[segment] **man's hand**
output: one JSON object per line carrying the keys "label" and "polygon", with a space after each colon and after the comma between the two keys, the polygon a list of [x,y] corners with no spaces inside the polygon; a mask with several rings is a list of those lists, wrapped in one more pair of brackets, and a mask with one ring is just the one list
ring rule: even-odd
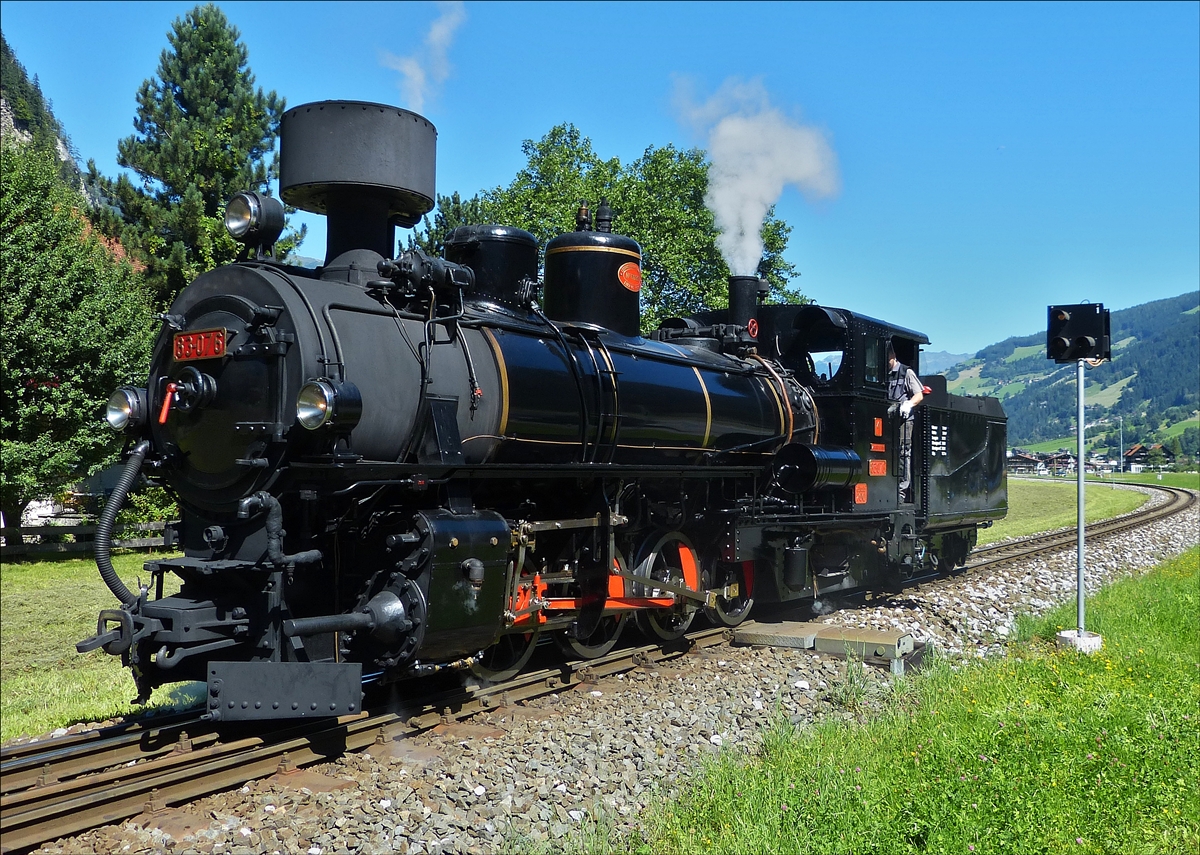
{"label": "man's hand", "polygon": [[910,401],[906,400],[900,404],[899,411],[903,418],[907,419],[911,413],[912,405]]}

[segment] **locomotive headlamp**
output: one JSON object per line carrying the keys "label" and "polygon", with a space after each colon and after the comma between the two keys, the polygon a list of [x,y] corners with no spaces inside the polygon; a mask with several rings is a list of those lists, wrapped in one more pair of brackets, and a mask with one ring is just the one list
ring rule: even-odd
{"label": "locomotive headlamp", "polygon": [[305,429],[314,430],[329,425],[349,428],[356,425],[361,415],[361,396],[354,384],[346,382],[336,382],[322,379],[308,381],[301,389],[297,397],[297,420]]}
{"label": "locomotive headlamp", "polygon": [[120,387],[110,398],[106,407],[106,420],[111,428],[116,431],[132,432],[139,428],[145,423],[146,403],[146,390],[132,387]]}
{"label": "locomotive headlamp", "polygon": [[284,228],[284,212],[282,203],[271,197],[253,191],[244,191],[236,194],[227,204],[224,216],[224,224],[229,234],[236,240],[248,245],[269,246],[275,243]]}

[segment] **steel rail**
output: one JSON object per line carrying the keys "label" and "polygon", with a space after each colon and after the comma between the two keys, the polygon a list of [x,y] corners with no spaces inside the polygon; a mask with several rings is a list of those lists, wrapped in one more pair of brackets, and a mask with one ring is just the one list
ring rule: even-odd
{"label": "steel rail", "polygon": [[203,721],[199,710],[193,712],[145,717],[109,727],[49,740],[10,746],[0,756],[0,809],[7,809],[9,795],[37,786],[42,786],[109,768],[207,744],[217,739],[214,726]]}

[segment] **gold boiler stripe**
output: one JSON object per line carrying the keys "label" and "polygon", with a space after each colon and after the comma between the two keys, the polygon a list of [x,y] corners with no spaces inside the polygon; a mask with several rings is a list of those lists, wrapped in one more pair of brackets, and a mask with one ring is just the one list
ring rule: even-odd
{"label": "gold boiler stripe", "polygon": [[546,251],[546,255],[552,255],[565,252],[606,252],[626,255],[635,258],[640,262],[641,258],[640,254],[631,250],[616,247],[594,246],[578,246],[576,247],[557,247]]}
{"label": "gold boiler stripe", "polygon": [[487,339],[495,357],[499,373],[502,399],[499,433],[502,438],[506,432],[509,414],[510,398],[507,367],[501,348],[492,331],[486,327],[481,327],[482,331]]}
{"label": "gold boiler stripe", "polygon": [[701,374],[696,366],[692,366],[703,393],[706,407],[706,427],[702,447],[707,448],[709,443],[711,433],[712,421],[712,406],[710,396],[705,383]]}
{"label": "gold boiler stripe", "polygon": [[814,431],[812,445],[819,445],[820,431],[820,422],[821,420],[818,407],[814,396],[806,391],[807,396],[811,404],[813,410],[814,426]]}
{"label": "gold boiler stripe", "polygon": [[[485,439],[502,439],[509,443],[525,443],[538,445],[571,446],[578,448],[580,444],[578,439],[561,441],[509,436],[496,436],[480,434],[465,438],[461,442]],[[695,452],[699,449],[694,446],[682,446],[655,444],[651,445],[638,445],[619,443],[615,446],[620,449],[641,450],[653,450]],[[728,454],[757,454],[760,452],[740,452],[732,451]]]}

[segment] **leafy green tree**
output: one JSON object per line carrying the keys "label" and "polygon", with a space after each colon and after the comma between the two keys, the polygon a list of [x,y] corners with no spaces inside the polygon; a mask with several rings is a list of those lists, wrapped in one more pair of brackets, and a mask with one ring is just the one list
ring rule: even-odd
{"label": "leafy green tree", "polygon": [[[650,146],[637,160],[623,166],[617,158],[603,159],[596,153],[590,140],[571,124],[559,124],[538,141],[526,140],[521,147],[528,161],[508,186],[498,187],[464,202],[458,195],[438,198],[438,212],[432,222],[426,217],[421,230],[408,243],[433,251],[440,249],[449,230],[459,225],[492,222],[517,226],[531,232],[542,245],[560,233],[573,231],[579,203],[588,201],[594,210],[600,198],[606,198],[615,213],[614,229],[640,242],[643,252],[642,329],[653,330],[666,318],[726,306],[728,268],[717,248],[714,218],[703,203],[708,186],[709,163],[701,150]],[[792,229],[771,212],[763,228],[766,251],[758,272],[771,283],[771,297],[774,302],[796,302],[804,299],[787,285],[797,272],[782,256]]]}
{"label": "leafy green tree", "polygon": [[34,499],[52,496],[66,485],[84,477],[113,457],[121,442],[102,420],[103,405],[114,388],[135,378],[148,360],[153,331],[147,295],[133,269],[111,248],[82,214],[83,197],[63,181],[53,151],[33,145],[18,145],[6,140],[0,146],[0,271],[2,301],[0,367],[6,401],[0,419],[0,506],[7,525],[18,525],[25,507]]}
{"label": "leafy green tree", "polygon": [[[89,164],[90,177],[102,187],[114,209],[104,224],[143,260],[157,301],[165,303],[200,272],[235,259],[242,247],[226,234],[222,219],[224,205],[232,194],[241,190],[267,191],[279,168],[274,148],[285,99],[256,87],[248,63],[248,51],[237,30],[214,4],[198,6],[174,21],[155,76],[145,81],[138,92],[134,134],[118,142],[118,163],[135,171],[141,180],[136,184],[123,174],[115,183],[98,177],[94,163]],[[276,249],[285,254],[303,239],[304,231],[289,233]]]}

